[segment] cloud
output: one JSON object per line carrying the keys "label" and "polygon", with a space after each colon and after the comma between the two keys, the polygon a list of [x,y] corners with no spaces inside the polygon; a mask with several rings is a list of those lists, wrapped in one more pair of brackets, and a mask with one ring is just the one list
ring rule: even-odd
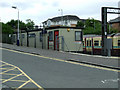
{"label": "cloud", "polygon": [[29,2],[25,3],[27,2],[17,2],[13,3],[14,6],[18,6],[17,7],[22,9],[23,10],[28,9],[34,6],[33,5],[32,3],[27,3]]}
{"label": "cloud", "polygon": [[52,3],[53,8],[54,7],[58,7],[59,6],[59,2],[57,1],[56,1]]}
{"label": "cloud", "polygon": [[10,5],[8,3],[2,2],[1,4],[0,2],[0,7],[5,8],[9,7]]}
{"label": "cloud", "polygon": [[[108,6],[117,7],[118,5],[118,1],[120,0],[0,0],[0,12],[2,9],[3,13],[0,16],[1,17],[2,17],[4,21],[7,20],[8,20],[9,21],[12,17],[14,20],[15,15],[17,19],[16,11],[17,13],[17,11],[12,9],[11,6],[17,6],[19,8],[20,12],[20,19],[25,21],[25,20],[29,18],[35,21],[36,24],[42,22],[44,21],[42,20],[48,20],[46,19],[51,18],[56,16],[60,16],[62,14],[57,10],[59,9],[63,9],[63,14],[66,15],[70,14],[79,16],[81,18],[86,18],[90,17],[101,18],[101,7],[104,6]],[[10,14],[12,15],[8,15],[8,11]],[[6,18],[7,16],[7,19]]]}

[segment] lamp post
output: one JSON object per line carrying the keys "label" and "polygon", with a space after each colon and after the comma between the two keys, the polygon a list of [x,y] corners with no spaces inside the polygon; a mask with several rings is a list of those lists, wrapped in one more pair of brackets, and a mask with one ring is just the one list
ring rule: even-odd
{"label": "lamp post", "polygon": [[17,7],[13,6],[11,7],[18,10],[18,23],[17,36],[17,46],[19,46],[19,9]]}
{"label": "lamp post", "polygon": [[63,25],[63,9],[59,9],[58,11],[61,11],[61,25]]}

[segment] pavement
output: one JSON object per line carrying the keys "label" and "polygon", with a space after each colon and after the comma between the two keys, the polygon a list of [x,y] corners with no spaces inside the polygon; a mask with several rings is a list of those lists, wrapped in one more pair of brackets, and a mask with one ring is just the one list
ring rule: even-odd
{"label": "pavement", "polygon": [[53,58],[61,59],[70,61],[84,63],[93,65],[107,67],[115,69],[119,69],[120,71],[120,64],[119,66],[120,61],[120,57],[109,57],[97,55],[91,55],[79,53],[66,52],[60,51],[51,50],[43,49],[28,47],[24,46],[20,46],[8,44],[2,43],[2,47],[5,48],[6,48],[19,51],[21,52],[25,52],[39,55]]}

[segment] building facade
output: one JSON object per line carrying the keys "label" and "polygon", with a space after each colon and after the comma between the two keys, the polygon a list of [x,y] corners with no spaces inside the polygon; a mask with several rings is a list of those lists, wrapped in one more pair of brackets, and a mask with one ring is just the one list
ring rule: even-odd
{"label": "building facade", "polygon": [[64,15],[66,16],[61,16],[52,18],[47,20],[43,22],[43,24],[45,27],[49,27],[62,26],[75,27],[76,27],[78,21],[83,20],[81,19],[77,16],[73,15]]}
{"label": "building facade", "polygon": [[[44,28],[44,30],[42,29],[40,29],[28,31],[28,33],[26,32],[22,32],[20,36],[20,45],[25,46],[37,48],[44,49],[56,50],[61,51],[69,51],[82,52],[83,50],[83,39],[82,28],[72,27],[67,27],[55,26],[57,27],[52,27]],[[14,44],[16,44],[17,40],[17,34],[18,33],[14,34],[15,40],[14,39]]]}
{"label": "building facade", "polygon": [[119,33],[120,31],[120,16],[114,19],[109,21],[111,28],[118,30]]}

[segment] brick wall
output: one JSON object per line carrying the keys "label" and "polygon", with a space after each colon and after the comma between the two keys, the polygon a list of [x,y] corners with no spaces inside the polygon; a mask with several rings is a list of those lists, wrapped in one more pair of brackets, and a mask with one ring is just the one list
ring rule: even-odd
{"label": "brick wall", "polygon": [[113,23],[112,26],[112,28],[117,29],[120,33],[120,23]]}

